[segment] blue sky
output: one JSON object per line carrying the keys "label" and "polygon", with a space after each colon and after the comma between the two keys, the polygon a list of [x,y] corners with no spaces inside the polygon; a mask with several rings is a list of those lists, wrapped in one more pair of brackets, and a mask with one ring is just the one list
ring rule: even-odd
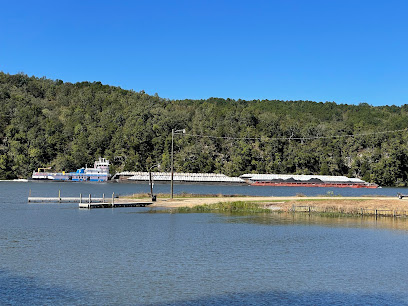
{"label": "blue sky", "polygon": [[350,104],[365,102],[374,105],[397,105],[408,104],[408,17],[408,1],[398,0],[377,1],[355,0],[340,0],[225,1],[221,0],[195,1],[160,0],[136,1],[0,1],[0,71],[12,74],[23,72],[29,75],[58,79],[68,82],[95,81],[153,94],[172,99],[203,99],[215,97],[252,100],[263,99],[329,101]]}

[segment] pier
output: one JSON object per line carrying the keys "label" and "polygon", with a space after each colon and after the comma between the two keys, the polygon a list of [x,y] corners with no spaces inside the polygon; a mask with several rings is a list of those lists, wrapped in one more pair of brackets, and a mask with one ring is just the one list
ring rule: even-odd
{"label": "pier", "polygon": [[124,203],[123,202],[121,203],[79,203],[79,208],[91,209],[96,208],[110,208],[129,207],[144,207],[148,205],[152,204],[152,202],[136,202],[128,203],[130,202]]}
{"label": "pier", "polygon": [[58,197],[28,197],[28,203],[78,203],[79,208],[84,208],[88,209],[95,208],[108,208],[131,207],[144,207],[153,203],[149,201],[126,201],[115,199],[115,195],[113,192],[112,197],[105,197],[104,193],[102,197],[92,197],[90,193],[87,197],[83,197],[81,193],[79,197],[62,197],[60,190]]}
{"label": "pier", "polygon": [[[78,197],[28,197],[28,202],[31,203],[46,203],[44,202],[53,203],[78,203],[84,200],[84,198]],[[93,198],[91,199],[92,203],[102,203],[106,201],[106,199],[104,198]],[[85,200],[87,200],[86,197]]]}

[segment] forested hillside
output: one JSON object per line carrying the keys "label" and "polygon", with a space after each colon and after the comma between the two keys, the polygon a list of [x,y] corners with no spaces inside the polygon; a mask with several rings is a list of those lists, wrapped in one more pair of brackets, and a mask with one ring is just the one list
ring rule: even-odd
{"label": "forested hillside", "polygon": [[[170,171],[171,129],[186,129],[186,135],[175,135],[175,170],[181,172],[212,172],[235,176],[245,173],[274,173],[344,175],[356,177],[385,186],[406,186],[408,182],[408,131],[381,133],[387,131],[406,129],[408,125],[408,105],[374,107],[364,103],[359,105],[340,105],[330,102],[259,100],[248,101],[212,98],[205,100],[172,100],[106,85],[97,82],[65,83],[60,80],[31,77],[23,74],[11,75],[0,72],[0,179],[29,177],[35,168],[50,166],[55,170],[74,170],[87,164],[91,165],[100,155],[112,161],[111,173],[124,170],[133,171],[144,171],[152,165],[159,163],[162,171]],[[220,137],[219,138],[201,137],[195,135]]]}

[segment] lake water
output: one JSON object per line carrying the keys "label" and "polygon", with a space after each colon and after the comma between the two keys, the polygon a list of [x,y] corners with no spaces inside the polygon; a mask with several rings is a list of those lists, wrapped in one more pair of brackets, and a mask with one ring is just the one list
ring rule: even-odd
{"label": "lake water", "polygon": [[[175,183],[174,188],[174,193],[213,194],[267,196],[295,196],[298,194],[303,194],[309,196],[325,195],[328,193],[335,195],[348,196],[369,196],[373,195],[382,196],[397,196],[397,193],[408,194],[408,188],[379,188],[375,189],[359,188],[333,188],[311,187],[284,187],[262,186],[236,185],[213,185],[179,184]],[[150,186],[146,183],[108,183],[86,182],[57,182],[31,181],[26,183],[10,182],[0,181],[0,189],[7,189],[8,184],[20,184],[19,189],[22,196],[27,197],[31,191],[31,196],[57,196],[60,189],[63,196],[77,196],[81,193],[84,195],[91,194],[95,196],[101,197],[103,193],[110,195],[114,192],[118,195],[126,195],[136,193],[146,193],[150,192]],[[154,194],[161,193],[170,194],[170,184],[159,184],[154,184]]]}
{"label": "lake water", "polygon": [[[130,184],[34,183],[0,182],[0,305],[83,305],[233,305],[237,304],[254,305],[326,305],[330,304],[367,305],[408,305],[408,276],[406,272],[408,248],[408,221],[404,219],[378,218],[325,218],[304,214],[229,215],[215,214],[149,214],[149,208],[131,208],[79,210],[76,204],[27,204],[27,197],[30,190],[33,196],[62,194],[68,196],[92,193],[95,197],[105,193],[128,194],[148,191],[148,185]],[[277,195],[293,195],[297,193],[316,192],[323,195],[327,190],[311,191],[271,187],[250,187],[175,185],[175,192]],[[346,192],[359,192],[371,194],[394,195],[398,192],[407,193],[404,189],[383,189],[362,191],[351,189]],[[156,192],[169,192],[169,185],[155,185]]]}

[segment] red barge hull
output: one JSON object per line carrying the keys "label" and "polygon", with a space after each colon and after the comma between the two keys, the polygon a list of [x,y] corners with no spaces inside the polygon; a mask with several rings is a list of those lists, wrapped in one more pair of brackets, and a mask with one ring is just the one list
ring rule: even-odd
{"label": "red barge hull", "polygon": [[291,182],[254,182],[249,185],[256,186],[269,186],[290,187],[326,187],[347,188],[372,188],[370,189],[378,188],[378,185],[374,184],[361,184],[333,183],[313,183]]}

